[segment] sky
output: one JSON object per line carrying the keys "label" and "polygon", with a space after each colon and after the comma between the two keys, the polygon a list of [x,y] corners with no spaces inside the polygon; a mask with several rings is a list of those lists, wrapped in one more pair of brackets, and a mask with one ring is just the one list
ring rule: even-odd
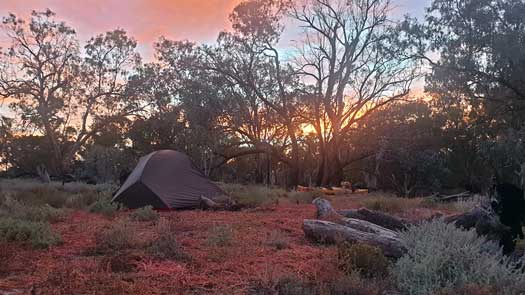
{"label": "sky", "polygon": [[[123,28],[138,41],[141,53],[147,60],[152,57],[152,44],[161,36],[177,40],[186,39],[198,42],[210,43],[215,40],[219,32],[229,27],[228,16],[233,9],[241,0],[0,0],[0,17],[6,16],[9,12],[21,16],[28,16],[32,10],[44,10],[48,7],[55,12],[58,18],[65,21],[76,30],[81,40],[86,40],[97,34],[117,28]],[[429,5],[430,0],[392,0],[396,8],[395,13],[399,15],[410,14],[414,16],[422,16],[425,7]],[[0,44],[5,43],[5,37],[0,35]]]}

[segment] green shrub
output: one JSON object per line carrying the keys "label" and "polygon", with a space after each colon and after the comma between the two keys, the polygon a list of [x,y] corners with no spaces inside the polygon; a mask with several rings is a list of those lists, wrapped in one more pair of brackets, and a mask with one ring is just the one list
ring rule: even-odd
{"label": "green shrub", "polygon": [[163,220],[157,225],[157,229],[156,229],[158,236],[151,244],[149,248],[150,252],[155,256],[162,259],[186,260],[190,258],[182,249],[176,238],[176,224],[170,221]]}
{"label": "green shrub", "polygon": [[132,225],[125,221],[121,221],[114,223],[110,226],[105,228],[99,232],[95,236],[95,243],[96,243],[94,251],[97,253],[101,254],[119,252],[119,251],[131,249],[136,247],[138,243],[136,239],[136,234],[134,230]]}
{"label": "green shrub", "polygon": [[63,191],[51,186],[38,186],[28,190],[12,192],[12,196],[13,198],[29,206],[42,206],[47,204],[55,208],[63,208],[66,202],[69,197],[70,193]]}
{"label": "green shrub", "polygon": [[440,220],[435,220],[411,227],[407,231],[400,234],[408,250],[406,254],[396,262],[392,270],[393,276],[400,290],[405,294],[414,295],[431,294],[450,291],[469,285],[477,285],[495,287],[502,294],[518,294],[525,291],[525,274],[505,257],[501,253],[500,248],[482,237],[478,237],[474,229],[470,231],[465,231]]}
{"label": "green shrub", "polygon": [[361,243],[351,244],[347,242],[343,242],[338,245],[338,266],[344,273],[349,274],[356,272],[366,277],[383,277],[387,276],[389,263],[387,258],[383,254],[382,250],[377,247]]}
{"label": "green shrub", "polygon": [[40,206],[29,206],[22,203],[21,202],[10,197],[6,197],[5,201],[3,203],[0,208],[0,215],[4,215],[9,217],[32,221],[43,221],[56,222],[65,220],[67,216],[66,212],[62,209],[57,209],[52,207],[47,204]]}
{"label": "green shrub", "polygon": [[301,204],[311,204],[313,200],[319,197],[323,197],[324,195],[322,191],[320,190],[316,189],[312,191],[301,192],[299,191],[295,191],[288,194],[288,197],[289,201],[294,203]]}
{"label": "green shrub", "polygon": [[345,277],[334,277],[331,281],[322,282],[315,280],[303,280],[293,275],[286,276],[271,282],[256,282],[248,289],[248,294],[255,295],[272,295],[276,294],[283,295],[374,295],[387,294],[382,288],[381,284],[375,284],[375,282],[369,282],[362,279],[358,276],[353,275]]}
{"label": "green shrub", "polygon": [[160,215],[153,208],[153,207],[148,205],[148,206],[143,207],[135,210],[131,213],[130,217],[132,220],[139,221],[156,221],[159,219]]}
{"label": "green shrub", "polygon": [[277,202],[279,198],[287,195],[286,191],[280,188],[262,186],[258,185],[250,185],[232,184],[218,183],[219,186],[239,205],[243,207],[255,207],[269,204]]}
{"label": "green shrub", "polygon": [[10,218],[0,218],[0,241],[7,241],[28,243],[35,248],[47,248],[50,246],[58,244],[62,242],[61,237],[57,234],[52,232],[49,224],[42,222],[36,222],[25,220]]}
{"label": "green shrub", "polygon": [[289,248],[289,240],[287,236],[283,233],[281,231],[275,230],[271,232],[270,233],[267,240],[266,240],[265,244],[278,250]]}
{"label": "green shrub", "polygon": [[90,191],[86,192],[76,193],[70,195],[66,201],[65,206],[68,208],[81,209],[88,208],[92,205],[99,200],[106,199],[106,200],[112,198],[109,194],[102,192],[95,192]]}
{"label": "green shrub", "polygon": [[96,213],[101,214],[110,217],[114,216],[116,213],[120,208],[119,204],[113,202],[109,199],[107,198],[103,198],[98,200],[89,207],[89,211],[93,213]]}
{"label": "green shrub", "polygon": [[403,198],[392,196],[387,197],[385,196],[379,196],[377,197],[368,197],[360,202],[361,204],[368,209],[378,211],[389,213],[397,213],[405,211],[408,209],[415,208],[420,205],[420,201],[416,199],[411,199]]}
{"label": "green shrub", "polygon": [[208,232],[207,244],[212,246],[216,246],[220,247],[227,246],[231,245],[233,238],[233,230],[231,226],[225,225],[218,225],[220,226],[215,226],[211,228]]}

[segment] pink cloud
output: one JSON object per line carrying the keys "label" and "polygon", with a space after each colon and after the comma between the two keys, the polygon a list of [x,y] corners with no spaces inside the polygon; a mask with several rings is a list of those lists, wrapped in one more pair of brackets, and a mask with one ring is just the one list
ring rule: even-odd
{"label": "pink cloud", "polygon": [[23,16],[28,16],[32,10],[42,10],[49,8],[57,13],[58,18],[65,20],[68,24],[76,29],[81,39],[85,40],[99,33],[118,28],[122,28],[139,41],[141,50],[150,55],[151,51],[150,47],[161,35],[175,39],[188,39],[201,42],[212,42],[217,36],[218,32],[229,27],[228,16],[235,6],[240,0],[132,0],[125,1],[119,0],[86,0],[82,1],[60,0],[1,0],[0,5],[0,15],[5,16],[10,12]]}

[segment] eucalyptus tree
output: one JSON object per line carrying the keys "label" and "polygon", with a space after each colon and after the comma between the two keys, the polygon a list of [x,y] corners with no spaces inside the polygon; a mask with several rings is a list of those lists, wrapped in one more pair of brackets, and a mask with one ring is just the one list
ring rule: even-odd
{"label": "eucalyptus tree", "polygon": [[55,19],[55,14],[49,10],[41,12],[33,11],[29,19],[23,19],[11,14],[3,19],[2,28],[10,43],[0,60],[0,95],[11,100],[11,107],[19,116],[20,122],[32,127],[40,134],[44,135],[53,152],[53,160],[60,173],[69,172],[71,163],[80,149],[106,124],[135,114],[143,109],[143,101],[127,91],[127,81],[128,77],[140,60],[136,47],[137,43],[122,30],[116,30],[95,36],[88,41],[82,50],[74,29],[65,23]]}
{"label": "eucalyptus tree", "polygon": [[233,32],[222,32],[215,47],[205,48],[206,58],[205,67],[221,76],[224,80],[224,90],[228,99],[227,104],[230,108],[229,115],[225,117],[236,134],[242,138],[243,146],[239,146],[236,151],[230,151],[228,157],[235,157],[240,155],[265,153],[286,164],[290,170],[289,185],[294,186],[301,182],[300,140],[299,138],[301,122],[298,108],[302,85],[290,64],[283,60],[282,53],[277,48],[283,29],[282,22],[286,12],[290,7],[290,1],[274,0],[248,0],[240,3],[230,16]]}
{"label": "eucalyptus tree", "polygon": [[342,179],[343,168],[354,160],[356,156],[351,150],[346,149],[344,142],[358,122],[381,107],[391,102],[407,98],[412,82],[418,76],[411,50],[412,43],[391,18],[392,7],[389,0],[305,0],[298,3],[291,14],[303,29],[302,35],[297,45],[296,70],[311,90],[308,101],[309,111],[305,117],[314,128],[319,143],[319,166],[317,180],[318,185],[338,184]]}

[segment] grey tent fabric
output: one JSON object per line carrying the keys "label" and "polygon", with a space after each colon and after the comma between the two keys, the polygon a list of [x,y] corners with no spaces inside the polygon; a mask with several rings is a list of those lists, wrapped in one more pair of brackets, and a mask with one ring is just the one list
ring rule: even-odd
{"label": "grey tent fabric", "polygon": [[157,209],[172,209],[195,208],[201,206],[201,197],[205,197],[212,200],[225,194],[221,189],[207,178],[203,174],[198,168],[194,166],[188,156],[180,152],[169,150],[161,150],[149,154],[141,158],[135,168],[114,196],[113,201],[121,203],[128,208],[138,208],[150,205]]}

